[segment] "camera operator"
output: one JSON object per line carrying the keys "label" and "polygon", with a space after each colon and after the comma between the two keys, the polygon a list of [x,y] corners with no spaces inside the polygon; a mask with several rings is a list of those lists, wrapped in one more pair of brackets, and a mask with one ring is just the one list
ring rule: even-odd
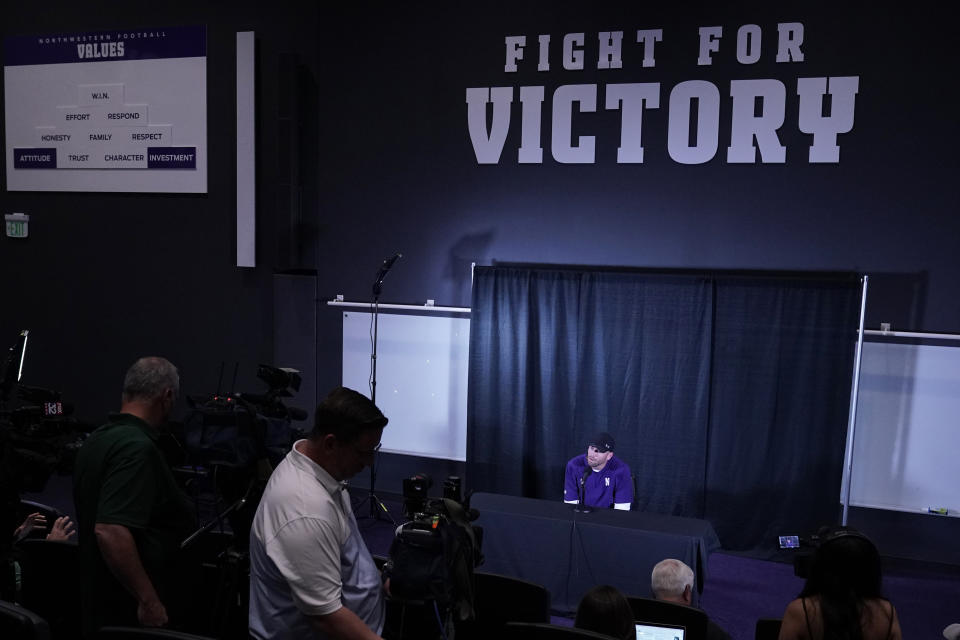
{"label": "camera operator", "polygon": [[345,481],[373,463],[387,419],[369,399],[355,391],[342,387],[333,390],[317,407],[314,427],[308,438],[298,441],[272,474],[255,515],[250,537],[250,599],[249,632],[257,639],[331,638],[338,639],[377,639],[383,628],[385,609],[380,574],[358,530]]}
{"label": "camera operator", "polygon": [[873,543],[860,532],[850,527],[824,527],[817,535],[819,544],[816,549],[806,582],[798,598],[789,603],[785,611],[779,635],[780,640],[818,640],[828,638],[859,638],[863,640],[901,640],[903,636],[894,605],[882,596],[882,565],[880,555]]}
{"label": "camera operator", "polygon": [[80,449],[75,464],[74,495],[79,527],[80,565],[86,584],[82,591],[84,636],[90,636],[103,625],[142,626],[165,626],[168,622],[168,611],[175,591],[183,591],[172,583],[176,575],[179,544],[192,528],[194,521],[189,501],[179,489],[157,443],[160,428],[169,417],[179,391],[179,376],[176,368],[164,358],[146,357],[136,361],[125,375],[120,413],[110,415],[110,421],[93,432]]}

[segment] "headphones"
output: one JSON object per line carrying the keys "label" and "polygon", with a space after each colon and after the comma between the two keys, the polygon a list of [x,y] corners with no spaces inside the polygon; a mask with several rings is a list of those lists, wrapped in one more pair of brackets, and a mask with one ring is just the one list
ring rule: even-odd
{"label": "headphones", "polygon": [[877,551],[877,547],[866,535],[855,529],[848,527],[822,527],[817,536],[820,542],[820,546],[839,540],[847,538],[856,538],[864,541],[875,551]]}

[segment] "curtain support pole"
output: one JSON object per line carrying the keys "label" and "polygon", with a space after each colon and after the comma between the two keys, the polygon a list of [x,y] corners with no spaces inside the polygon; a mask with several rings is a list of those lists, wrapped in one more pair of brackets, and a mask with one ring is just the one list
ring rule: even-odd
{"label": "curtain support pole", "polygon": [[852,473],[856,418],[864,333],[865,313],[869,276],[863,274],[859,323],[853,375],[851,386],[851,394],[849,411],[842,493],[841,499],[843,508],[841,522],[842,527],[847,525],[852,481]]}

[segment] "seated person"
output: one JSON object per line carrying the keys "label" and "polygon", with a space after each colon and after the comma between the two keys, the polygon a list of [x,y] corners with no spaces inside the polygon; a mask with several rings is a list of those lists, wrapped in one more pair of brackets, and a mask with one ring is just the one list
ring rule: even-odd
{"label": "seated person", "polygon": [[[695,584],[694,572],[687,564],[675,559],[666,559],[656,564],[651,575],[651,589],[655,599],[684,605],[692,607],[692,595]],[[708,618],[707,623],[707,640],[731,640],[731,636],[725,631]]]}
{"label": "seated person", "polygon": [[588,506],[629,510],[633,499],[633,485],[629,465],[614,456],[615,441],[609,433],[602,432],[588,442],[586,454],[576,456],[567,463],[566,467],[564,489],[564,502],[578,505],[582,490],[584,504]]}
{"label": "seated person", "polygon": [[573,627],[607,635],[618,640],[633,640],[635,636],[635,626],[632,610],[625,596],[614,587],[607,585],[600,585],[587,592],[579,603]]}
{"label": "seated person", "polygon": [[788,604],[784,614],[779,636],[779,640],[820,640],[826,638],[861,638],[865,640],[902,640],[902,635],[895,608],[881,593],[881,562],[876,546],[856,530],[844,527],[826,531],[821,536],[822,542],[816,550],[806,583],[798,598]]}

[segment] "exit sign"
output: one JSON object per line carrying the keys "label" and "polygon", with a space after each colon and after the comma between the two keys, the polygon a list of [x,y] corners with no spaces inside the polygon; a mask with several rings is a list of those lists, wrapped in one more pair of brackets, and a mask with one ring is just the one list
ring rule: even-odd
{"label": "exit sign", "polygon": [[6,236],[13,238],[27,238],[29,229],[28,226],[30,216],[21,213],[5,214],[6,232]]}

